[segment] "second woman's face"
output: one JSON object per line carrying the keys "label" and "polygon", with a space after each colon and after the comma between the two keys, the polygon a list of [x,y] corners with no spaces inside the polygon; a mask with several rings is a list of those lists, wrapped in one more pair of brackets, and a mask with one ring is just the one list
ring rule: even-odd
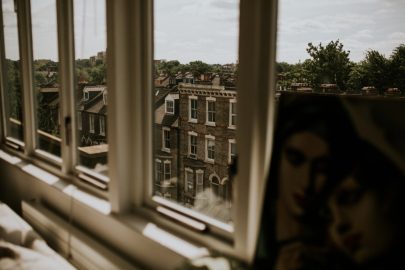
{"label": "second woman's face", "polygon": [[328,203],[332,216],[332,222],[330,228],[330,234],[333,241],[339,249],[348,255],[355,262],[360,265],[367,263],[383,254],[390,248],[394,240],[394,229],[384,214],[387,208],[387,204],[378,199],[375,192],[369,189],[365,189],[359,185],[357,181],[354,177],[350,176],[343,180],[333,193]]}
{"label": "second woman's face", "polygon": [[310,192],[318,192],[322,187],[326,179],[326,167],[328,166],[329,152],[329,146],[323,139],[314,133],[306,131],[302,131],[294,134],[289,137],[282,148],[280,169],[279,174],[279,196],[287,211],[294,216],[298,217],[304,214],[308,206]]}

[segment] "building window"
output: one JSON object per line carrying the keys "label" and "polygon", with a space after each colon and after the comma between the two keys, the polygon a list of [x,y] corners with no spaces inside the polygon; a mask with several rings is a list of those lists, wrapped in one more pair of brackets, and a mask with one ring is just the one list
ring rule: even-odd
{"label": "building window", "polygon": [[166,181],[170,182],[171,176],[171,161],[165,161],[164,164],[164,181]]}
{"label": "building window", "polygon": [[215,103],[216,99],[211,97],[207,97],[206,110],[207,111],[206,115],[207,119],[206,124],[211,125],[215,125],[216,117],[216,112]]}
{"label": "building window", "polygon": [[94,121],[94,116],[93,114],[89,114],[89,131],[90,133],[94,133],[95,132]]}
{"label": "building window", "polygon": [[197,122],[197,109],[198,103],[197,96],[189,96],[189,121],[192,122]]}
{"label": "building window", "polygon": [[163,179],[163,165],[161,161],[162,160],[156,159],[155,162],[155,179],[156,183],[161,183]]}
{"label": "building window", "polygon": [[170,128],[166,127],[163,127],[162,130],[162,151],[170,152]]}
{"label": "building window", "polygon": [[99,116],[99,121],[100,131],[100,135],[105,136],[105,117],[103,116]]}
{"label": "building window", "polygon": [[192,158],[197,158],[197,133],[193,132],[189,132],[189,157]]}
{"label": "building window", "polygon": [[85,97],[83,97],[85,101],[89,100],[89,92],[87,91],[85,91],[83,92],[84,96]]}
{"label": "building window", "polygon": [[174,101],[172,100],[166,100],[165,105],[165,110],[166,114],[174,114]]}
{"label": "building window", "polygon": [[209,178],[210,179],[211,189],[211,200],[217,200],[220,196],[220,180],[217,174],[213,173],[215,174],[211,174]]}
{"label": "building window", "polygon": [[228,140],[229,144],[228,159],[228,163],[231,164],[235,158],[236,156],[236,143],[235,139],[230,139]]}
{"label": "building window", "polygon": [[106,105],[107,105],[107,91],[104,91],[103,94],[103,104]]}
{"label": "building window", "polygon": [[210,135],[206,135],[206,161],[213,162],[214,162],[215,158],[215,137]]}
{"label": "building window", "polygon": [[204,190],[204,185],[203,181],[204,179],[203,178],[204,174],[203,170],[200,169],[196,171],[196,193],[199,194],[197,193],[202,193]]}
{"label": "building window", "polygon": [[236,115],[237,117],[236,110],[236,99],[231,99],[229,105],[229,127],[231,128],[235,128],[236,126]]}
{"label": "building window", "polygon": [[77,114],[78,129],[81,131],[82,129],[82,112],[78,111]]}
{"label": "building window", "polygon": [[188,192],[192,193],[194,191],[194,187],[193,170],[189,168],[185,168],[185,191]]}

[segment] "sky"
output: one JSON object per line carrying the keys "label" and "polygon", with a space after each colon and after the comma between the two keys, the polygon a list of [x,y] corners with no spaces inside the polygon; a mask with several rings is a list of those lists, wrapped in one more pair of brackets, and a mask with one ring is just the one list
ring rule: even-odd
{"label": "sky", "polygon": [[[394,48],[405,41],[405,0],[279,0],[277,48],[277,60],[295,64],[308,58],[306,50],[308,42],[316,44],[338,39],[344,44],[344,49],[350,51],[350,59],[357,62],[363,59],[366,51],[372,49],[377,50],[388,57]],[[178,60],[183,63],[199,60],[212,64],[236,63],[238,55],[239,0],[155,0],[154,5],[155,42],[154,59]],[[105,0],[74,0],[75,46],[76,58],[88,58],[100,51],[105,51],[106,41]],[[35,59],[57,59],[56,26],[56,13],[55,0],[37,0],[32,2],[33,45]],[[18,59],[18,47],[16,21],[13,9],[13,0],[3,0],[6,48],[7,58]]]}

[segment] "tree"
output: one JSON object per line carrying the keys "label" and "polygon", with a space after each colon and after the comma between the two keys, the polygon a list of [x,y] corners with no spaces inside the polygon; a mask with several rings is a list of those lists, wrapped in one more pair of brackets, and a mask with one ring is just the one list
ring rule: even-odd
{"label": "tree", "polygon": [[342,90],[346,90],[352,64],[349,59],[350,51],[344,51],[342,42],[338,41],[331,41],[324,47],[321,42],[317,47],[310,43],[308,45],[307,51],[311,58],[303,64],[306,71],[307,78],[312,84],[315,89],[319,89],[319,85],[323,83],[331,83],[336,84]]}
{"label": "tree", "polygon": [[194,61],[190,62],[187,66],[188,71],[192,72],[195,77],[197,77],[208,72],[212,72],[213,68],[209,65],[199,60],[198,61]]}
{"label": "tree", "polygon": [[385,58],[386,57],[377,51],[371,50],[366,53],[366,56],[364,62],[364,66],[366,73],[366,82],[370,85],[376,87],[380,94],[383,94],[384,89],[391,87],[393,81],[390,74],[390,67],[389,60]]}
{"label": "tree", "polygon": [[403,43],[396,48],[395,48],[393,53],[390,58],[390,69],[392,72],[391,77],[393,80],[393,85],[391,86],[399,88],[402,92],[403,93],[405,93],[405,45]]}

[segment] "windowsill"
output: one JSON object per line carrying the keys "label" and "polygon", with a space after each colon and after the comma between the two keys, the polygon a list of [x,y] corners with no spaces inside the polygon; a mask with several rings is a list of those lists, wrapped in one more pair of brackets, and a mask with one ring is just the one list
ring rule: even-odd
{"label": "windowsill", "polygon": [[161,151],[169,153],[171,153],[171,150],[167,148],[162,148]]}
{"label": "windowsill", "polygon": [[191,118],[187,121],[190,123],[198,123],[198,120],[196,119],[191,119]]}
{"label": "windowsill", "polygon": [[192,155],[189,154],[188,157],[190,159],[197,160],[197,156],[195,155],[196,156]]}
{"label": "windowsill", "polygon": [[206,122],[205,125],[210,126],[214,126],[215,127],[216,126],[215,122]]}
{"label": "windowsill", "polygon": [[205,162],[212,164],[215,164],[215,160],[211,159],[205,159]]}
{"label": "windowsill", "polygon": [[235,130],[236,128],[236,126],[228,126],[228,130],[229,129]]}

